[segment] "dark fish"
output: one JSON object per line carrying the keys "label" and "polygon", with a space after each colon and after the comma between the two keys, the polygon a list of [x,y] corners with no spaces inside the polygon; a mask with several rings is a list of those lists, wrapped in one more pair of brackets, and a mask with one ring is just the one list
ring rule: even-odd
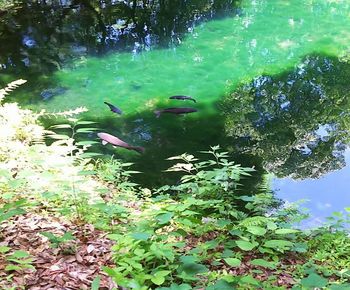
{"label": "dark fish", "polygon": [[113,105],[107,102],[103,102],[107,105],[108,105],[111,111],[118,114],[122,114],[122,111],[120,109]]}
{"label": "dark fish", "polygon": [[187,96],[180,95],[177,95],[169,97],[169,99],[184,100],[191,100],[196,103],[196,100],[194,98]]}
{"label": "dark fish", "polygon": [[102,133],[97,133],[97,135],[101,140],[102,138],[102,144],[105,145],[108,143],[113,144],[111,145],[116,146],[128,149],[137,151],[138,153],[142,153],[146,150],[142,147],[129,145],[129,144],[125,142],[114,136],[107,133],[104,133],[100,132]]}
{"label": "dark fish", "polygon": [[41,96],[45,101],[49,99],[54,96],[64,94],[68,89],[64,87],[57,87],[55,88],[47,89],[43,90],[40,94]]}
{"label": "dark fish", "polygon": [[183,107],[185,108],[170,108],[159,110],[154,111],[155,114],[158,119],[162,113],[170,113],[179,115],[180,114],[185,114],[195,112],[199,111],[198,110],[193,108],[189,108]]}

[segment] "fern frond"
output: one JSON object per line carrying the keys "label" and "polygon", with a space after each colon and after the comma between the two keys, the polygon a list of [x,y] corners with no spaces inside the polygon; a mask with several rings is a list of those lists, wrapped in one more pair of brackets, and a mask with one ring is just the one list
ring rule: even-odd
{"label": "fern frond", "polygon": [[0,104],[5,97],[5,96],[9,94],[9,92],[13,91],[15,89],[19,86],[27,82],[26,80],[20,79],[18,80],[16,80],[6,85],[8,86],[4,87],[6,88],[0,89]]}
{"label": "fern frond", "polygon": [[270,174],[266,174],[262,176],[262,180],[258,186],[258,188],[257,188],[259,193],[271,193],[272,191],[271,187],[272,181],[273,176]]}
{"label": "fern frond", "polygon": [[257,216],[253,217],[249,217],[240,222],[239,225],[242,226],[246,227],[251,226],[259,226],[264,225],[270,220],[266,217],[262,216]]}
{"label": "fern frond", "polygon": [[44,110],[43,109],[40,113],[39,112],[40,116],[51,117],[72,117],[72,116],[80,114],[88,111],[89,110],[85,107],[78,107],[78,108],[66,111],[52,112],[47,112]]}

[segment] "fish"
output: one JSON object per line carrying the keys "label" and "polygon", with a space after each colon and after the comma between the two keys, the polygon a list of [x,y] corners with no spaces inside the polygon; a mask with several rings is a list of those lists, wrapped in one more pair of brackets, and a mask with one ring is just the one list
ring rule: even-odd
{"label": "fish", "polygon": [[193,98],[189,96],[180,95],[177,95],[169,97],[169,99],[184,100],[191,100],[196,103],[196,100]]}
{"label": "fish", "polygon": [[45,101],[53,97],[54,96],[64,94],[68,89],[64,87],[55,87],[57,88],[52,88],[43,90],[40,94],[41,96]]}
{"label": "fish", "polygon": [[185,107],[181,108],[168,108],[160,110],[153,111],[158,119],[162,113],[168,113],[177,114],[177,115],[190,113],[195,112],[199,111],[198,110],[194,108],[188,108]]}
{"label": "fish", "polygon": [[120,109],[113,105],[107,102],[103,102],[107,105],[108,105],[111,111],[118,114],[122,114],[122,111]]}
{"label": "fish", "polygon": [[109,143],[114,146],[121,147],[129,150],[133,150],[141,154],[144,153],[145,149],[145,148],[138,146],[133,146],[123,141],[117,137],[107,133],[101,132],[96,135],[102,140],[102,144],[105,145]]}

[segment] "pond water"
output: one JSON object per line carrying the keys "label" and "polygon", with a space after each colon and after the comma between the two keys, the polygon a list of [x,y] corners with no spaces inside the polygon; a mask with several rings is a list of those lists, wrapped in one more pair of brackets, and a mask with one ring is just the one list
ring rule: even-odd
{"label": "pond water", "polygon": [[[126,8],[117,1],[112,1],[95,10],[91,7],[71,6],[69,1],[55,9],[32,5],[22,7],[0,23],[5,27],[0,37],[7,37],[7,44],[0,50],[2,63],[1,78],[2,84],[20,76],[30,81],[10,97],[31,109],[57,111],[83,106],[89,109],[83,118],[98,121],[100,129],[133,144],[145,147],[146,151],[143,155],[121,149],[100,146],[96,149],[135,162],[135,167],[143,172],[136,180],[148,186],[174,181],[174,177],[161,172],[171,164],[164,159],[185,152],[195,154],[217,144],[230,151],[235,161],[247,166],[255,166],[258,170],[249,190],[253,192],[266,171],[276,176],[272,186],[280,197],[290,201],[305,197],[312,201],[308,204],[317,219],[324,217],[325,210],[340,210],[349,204],[346,184],[349,170],[346,164],[346,149],[349,143],[349,87],[350,65],[348,58],[350,39],[350,2],[345,0],[292,0],[244,0],[240,1],[190,1],[188,5],[181,5],[182,1],[174,1],[171,7],[162,1],[153,7],[156,12],[151,13],[147,5],[134,7],[132,1]],[[168,114],[156,119],[154,109],[182,106],[197,108],[198,112],[181,117]],[[169,100],[170,95],[189,95],[196,99],[198,103]],[[123,114],[118,116],[110,112],[104,101],[110,102],[122,110]],[[21,23],[16,35],[9,37],[9,23],[15,27]],[[23,13],[32,10],[38,12],[31,22]],[[44,12],[50,12],[57,22],[47,23]],[[97,11],[102,11],[100,16],[96,16]],[[44,23],[48,27],[40,30]]]}

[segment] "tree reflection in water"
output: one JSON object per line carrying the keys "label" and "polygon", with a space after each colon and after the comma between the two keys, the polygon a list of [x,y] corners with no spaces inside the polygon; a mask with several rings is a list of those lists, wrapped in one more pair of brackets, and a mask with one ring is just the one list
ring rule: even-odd
{"label": "tree reflection in water", "polygon": [[330,171],[339,169],[345,166],[344,152],[349,142],[350,130],[350,117],[348,81],[350,74],[350,65],[348,61],[324,56],[308,56],[295,70],[278,75],[257,77],[249,83],[241,85],[237,90],[227,96],[221,104],[221,108],[226,118],[225,127],[228,135],[236,138],[239,145],[235,145],[242,151],[249,152],[262,158],[264,168],[280,177],[305,178],[317,178]]}

